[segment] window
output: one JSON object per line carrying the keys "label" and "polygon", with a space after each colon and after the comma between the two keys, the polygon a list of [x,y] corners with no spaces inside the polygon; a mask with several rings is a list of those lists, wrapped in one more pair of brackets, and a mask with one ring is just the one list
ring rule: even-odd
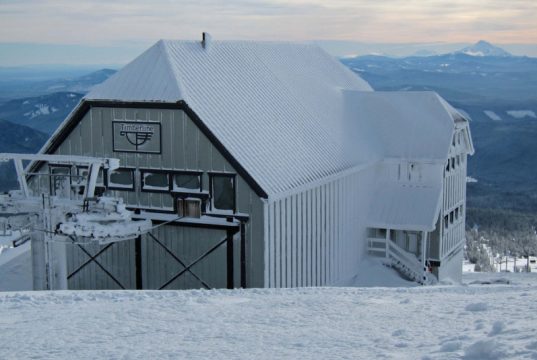
{"label": "window", "polygon": [[108,177],[108,188],[114,190],[124,190],[133,191],[135,187],[134,180],[134,169],[126,168],[119,168],[109,172]]}
{"label": "window", "polygon": [[450,170],[450,160],[448,159],[446,166],[446,172],[449,172]]}
{"label": "window", "polygon": [[71,175],[71,167],[68,165],[52,165],[52,163],[49,167],[50,174],[52,175],[50,178],[50,193],[52,196],[56,196],[68,198],[70,197]]}
{"label": "window", "polygon": [[460,164],[460,157],[458,154],[456,157],[456,163],[458,167]]}
{"label": "window", "polygon": [[450,224],[453,224],[454,220],[454,213],[452,210],[449,215],[449,220]]}
{"label": "window", "polygon": [[456,208],[455,211],[455,220],[458,220],[459,216],[459,208]]}
{"label": "window", "polygon": [[172,191],[177,192],[201,192],[202,188],[201,181],[201,173],[196,173],[183,172],[179,173],[172,174]]}
{"label": "window", "polygon": [[211,210],[215,211],[222,210],[228,212],[235,212],[235,175],[231,174],[210,174],[211,207]]}
{"label": "window", "polygon": [[[76,171],[76,176],[73,182],[79,184],[85,185],[88,179],[89,174],[88,169],[87,167],[83,166],[77,166]],[[102,186],[106,185],[104,183],[103,168],[99,168],[99,172],[97,177],[96,186]]]}
{"label": "window", "polygon": [[[88,167],[84,166],[76,166],[76,176],[74,176],[72,182],[72,186],[76,188],[79,195],[84,195],[85,187],[87,183],[89,175]],[[98,196],[102,195],[106,191],[105,184],[105,178],[103,168],[100,168],[99,171],[96,182],[95,195]]]}
{"label": "window", "polygon": [[167,192],[170,190],[169,175],[167,172],[159,171],[141,171],[141,177],[142,191],[159,192]]}
{"label": "window", "polygon": [[444,225],[445,229],[448,229],[449,224],[448,219],[448,215],[444,216]]}
{"label": "window", "polygon": [[455,159],[452,157],[450,161],[451,161],[451,169],[454,170],[455,168]]}

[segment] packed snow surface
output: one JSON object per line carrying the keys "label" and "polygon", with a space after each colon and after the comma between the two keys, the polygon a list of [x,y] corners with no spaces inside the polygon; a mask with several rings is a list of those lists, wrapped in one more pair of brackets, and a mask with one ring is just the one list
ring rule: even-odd
{"label": "packed snow surface", "polygon": [[496,121],[500,121],[503,119],[500,116],[493,111],[489,110],[484,110],[485,115],[486,115],[492,120]]}
{"label": "packed snow surface", "polygon": [[2,359],[37,358],[91,359],[96,358],[175,358],[194,359],[221,358],[271,359],[275,358],[338,359],[537,359],[537,327],[535,316],[537,309],[537,274],[496,274],[465,274],[465,285],[382,288],[329,288],[168,291],[84,291],[0,293],[0,318]]}
{"label": "packed snow surface", "polygon": [[537,116],[534,111],[528,110],[510,110],[506,112],[508,113],[507,114],[515,118],[520,119],[527,117],[530,118],[537,118]]}

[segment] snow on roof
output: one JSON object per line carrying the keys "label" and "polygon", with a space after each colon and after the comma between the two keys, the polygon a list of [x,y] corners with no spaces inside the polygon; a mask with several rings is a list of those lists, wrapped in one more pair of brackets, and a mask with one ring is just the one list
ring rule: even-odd
{"label": "snow on roof", "polygon": [[[358,91],[373,91],[368,84],[335,59],[315,45],[282,42],[214,41],[205,49],[199,41],[167,41],[161,40],[84,98],[90,100],[147,101],[175,102],[183,99],[235,158],[269,195],[287,190],[361,164],[371,157],[367,152],[366,139],[350,138],[342,109],[344,98],[342,89]],[[350,146],[356,151],[348,151]]]}
{"label": "snow on roof", "polygon": [[89,99],[117,100],[128,101],[169,102],[173,103],[183,99],[183,97],[178,80],[173,72],[168,55],[161,40],[151,47],[104,82],[94,87],[84,98]]}
{"label": "snow on roof", "polygon": [[440,208],[440,202],[442,190],[442,183],[434,184],[420,185],[405,183],[390,182],[390,183],[383,182],[376,185],[376,189],[373,198],[373,204],[369,210],[367,226],[377,228],[386,228],[402,230],[411,230],[430,231],[434,231]]}
{"label": "snow on roof", "polygon": [[444,162],[447,158],[454,129],[454,123],[461,115],[438,95],[433,92],[379,92],[348,92],[348,103],[356,117],[366,119],[371,124],[384,158],[397,158],[419,160],[440,161]]}

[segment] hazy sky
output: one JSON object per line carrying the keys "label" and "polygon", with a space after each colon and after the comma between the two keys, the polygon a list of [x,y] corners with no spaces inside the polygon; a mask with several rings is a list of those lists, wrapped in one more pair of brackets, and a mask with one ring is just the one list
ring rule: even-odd
{"label": "hazy sky", "polygon": [[157,0],[153,1],[85,0],[53,1],[49,0],[0,0],[0,43],[15,43],[96,46],[133,46],[142,48],[161,38],[174,39],[199,39],[202,31],[208,31],[217,39],[318,40],[325,39],[380,43],[453,42],[470,44],[482,38],[497,44],[515,43],[522,44],[537,43],[537,0],[323,0]]}

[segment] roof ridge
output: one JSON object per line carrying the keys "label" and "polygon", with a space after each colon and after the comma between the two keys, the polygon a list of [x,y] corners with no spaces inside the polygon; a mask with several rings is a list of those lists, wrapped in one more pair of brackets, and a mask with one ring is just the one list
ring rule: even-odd
{"label": "roof ridge", "polygon": [[182,86],[180,80],[180,76],[172,62],[169,51],[168,44],[169,40],[162,39],[158,41],[159,45],[164,53],[166,63],[168,67],[174,75],[174,79],[173,84],[175,85],[180,96],[177,100],[186,100],[187,95]]}
{"label": "roof ridge", "polygon": [[[297,46],[297,45],[314,48],[318,48],[325,51],[322,47],[317,44],[310,42],[304,41],[282,40],[263,40],[241,39],[217,39],[213,38],[211,41],[215,43],[234,43],[241,44],[239,43],[248,44],[263,44],[286,45],[290,45]],[[159,42],[170,43],[199,43],[199,40],[185,39],[160,39]]]}

